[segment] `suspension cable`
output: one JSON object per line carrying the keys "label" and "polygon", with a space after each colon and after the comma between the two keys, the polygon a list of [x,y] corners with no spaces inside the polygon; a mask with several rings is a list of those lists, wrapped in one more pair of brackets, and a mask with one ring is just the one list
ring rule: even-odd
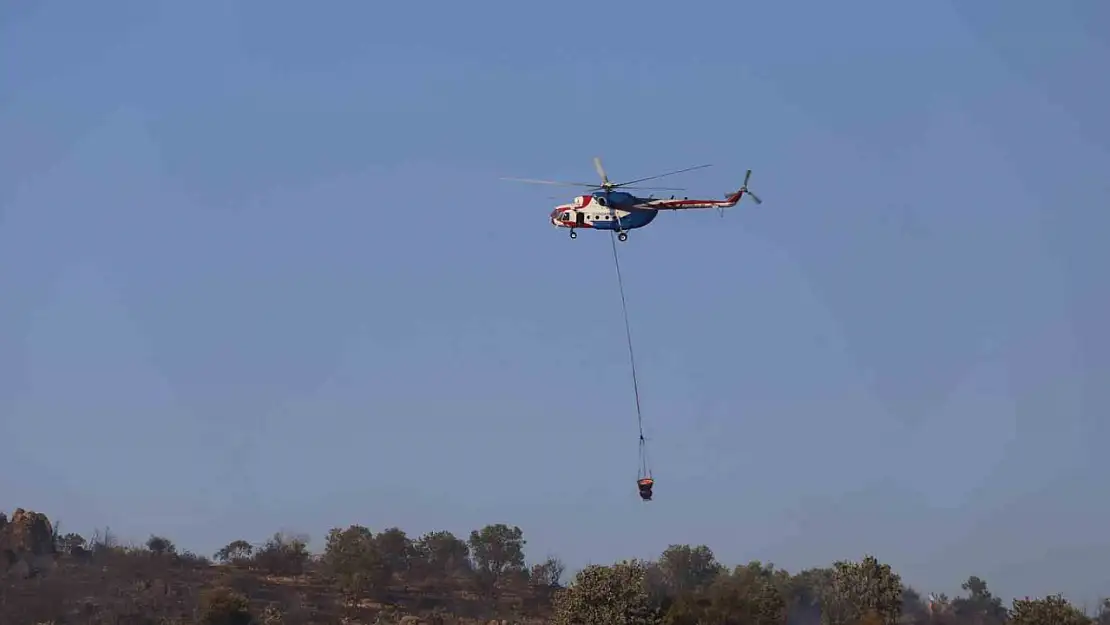
{"label": "suspension cable", "polygon": [[611,230],[611,244],[621,300],[632,378],[636,413],[639,432],[640,477],[650,477],[643,426],[641,403],[638,388],[638,380],[626,300],[616,243],[616,235]]}

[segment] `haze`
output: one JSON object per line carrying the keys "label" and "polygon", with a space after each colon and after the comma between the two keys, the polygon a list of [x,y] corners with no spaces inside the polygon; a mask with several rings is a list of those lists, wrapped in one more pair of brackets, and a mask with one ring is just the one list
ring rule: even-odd
{"label": "haze", "polygon": [[[791,570],[874,553],[920,590],[954,593],[967,575],[981,575],[1002,598],[1062,591],[1075,602],[1092,601],[1110,588],[1105,446],[1109,402],[1105,233],[1110,229],[1107,5],[1099,2],[773,3],[477,3],[20,1],[0,7],[0,493],[5,505],[40,509],[72,532],[102,527],[139,541],[154,531],[205,554],[238,537],[259,541],[280,528],[308,533],[318,550],[329,527],[349,525],[463,532],[499,521],[523,527],[531,558],[557,553],[572,567],[655,555],[671,543],[708,544],[725,563],[767,559]],[[621,246],[656,486],[650,505],[635,497],[636,426],[608,234],[585,232],[574,242],[547,222],[549,210],[575,192],[499,181],[502,176],[593,180],[594,154],[619,181],[706,162],[716,166],[669,179],[692,197],[723,197],[753,168],[751,187],[765,202],[726,212],[666,213]]]}

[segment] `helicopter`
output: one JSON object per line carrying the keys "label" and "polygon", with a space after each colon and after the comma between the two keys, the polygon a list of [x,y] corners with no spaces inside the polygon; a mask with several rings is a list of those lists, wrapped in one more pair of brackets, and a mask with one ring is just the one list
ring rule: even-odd
{"label": "helicopter", "polygon": [[569,203],[556,206],[549,216],[550,223],[557,228],[569,228],[570,239],[577,238],[577,228],[616,231],[618,239],[623,242],[628,239],[628,231],[646,226],[653,222],[660,210],[715,209],[723,216],[723,209],[736,206],[745,194],[758,204],[762,204],[762,200],[746,188],[753,171],[747,170],[743,183],[737,191],[725,194],[725,200],[674,198],[638,197],[621,189],[665,190],[678,191],[685,189],[669,187],[644,187],[632,186],[638,183],[712,166],[705,164],[620,183],[611,183],[599,157],[594,157],[594,165],[602,181],[600,185],[580,182],[567,182],[519,178],[501,178],[505,180],[538,184],[584,187],[593,190],[588,194],[577,196]]}

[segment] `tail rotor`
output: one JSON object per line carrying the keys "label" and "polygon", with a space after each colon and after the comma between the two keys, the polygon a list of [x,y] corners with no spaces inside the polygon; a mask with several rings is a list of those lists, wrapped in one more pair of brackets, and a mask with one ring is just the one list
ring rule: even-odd
{"label": "tail rotor", "polygon": [[751,176],[752,170],[748,169],[746,173],[743,185],[742,185],[740,190],[742,199],[743,195],[745,194],[752,198],[753,201],[757,204],[761,204],[762,200],[756,195],[748,190],[747,186]]}
{"label": "tail rotor", "polygon": [[[748,189],[748,183],[752,174],[752,170],[748,169],[746,173],[743,184],[738,191],[723,194],[725,198],[731,202],[734,197],[737,205],[742,200],[745,195],[749,196],[757,204],[761,204],[762,200]],[[724,207],[718,205],[717,209],[720,217],[724,216]]]}

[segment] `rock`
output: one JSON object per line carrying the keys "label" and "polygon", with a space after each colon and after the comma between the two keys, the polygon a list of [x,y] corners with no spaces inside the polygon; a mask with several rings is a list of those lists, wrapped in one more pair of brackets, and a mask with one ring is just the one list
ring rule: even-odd
{"label": "rock", "polygon": [[25,510],[20,508],[15,510],[11,518],[4,522],[0,522],[0,552],[11,551],[17,554],[51,555],[56,552],[52,527],[45,514]]}
{"label": "rock", "polygon": [[10,519],[0,513],[0,572],[7,572],[13,576],[27,577],[46,572],[54,568],[54,556],[56,552],[52,527],[46,516],[40,513],[30,512],[20,508],[15,511]]}

